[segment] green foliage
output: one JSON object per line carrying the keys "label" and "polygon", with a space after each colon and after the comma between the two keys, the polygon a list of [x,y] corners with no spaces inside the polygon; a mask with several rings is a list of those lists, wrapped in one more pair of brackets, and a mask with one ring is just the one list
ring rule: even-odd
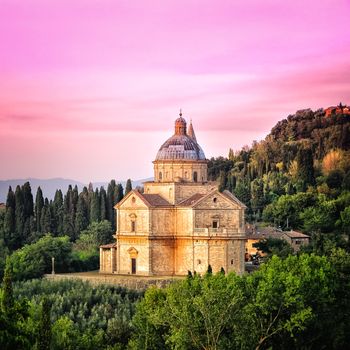
{"label": "green foliage", "polygon": [[132,183],[130,179],[128,179],[126,183],[125,191],[125,195],[127,195],[132,189]]}
{"label": "green foliage", "polygon": [[285,258],[286,257],[293,253],[293,249],[289,243],[286,240],[277,238],[268,238],[261,240],[258,242],[253,244],[253,247],[257,248],[260,251],[270,257],[274,255]]}
{"label": "green foliage", "polygon": [[[139,303],[133,321],[134,331],[129,346],[133,349],[263,349],[276,348],[280,349],[303,348],[317,349],[323,346],[327,348],[345,348],[348,344],[349,317],[344,317],[350,312],[350,301],[349,284],[350,270],[349,255],[342,250],[337,250],[329,257],[304,254],[297,256],[289,256],[284,259],[274,256],[254,273],[240,277],[231,273],[225,276],[223,273],[188,276],[185,280],[176,282],[163,290],[151,288],[146,291],[144,299]],[[333,319],[332,312],[336,312]]]}
{"label": "green foliage", "polygon": [[34,341],[34,330],[30,328],[31,324],[28,319],[29,317],[29,307],[26,300],[18,301],[14,298],[12,284],[12,275],[10,262],[7,260],[2,286],[0,293],[0,342],[1,348],[6,350],[19,349],[30,349]]}
{"label": "green foliage", "polygon": [[[77,280],[50,281],[37,279],[29,281],[16,283],[14,287],[14,296],[20,299],[26,297],[37,312],[38,316],[33,315],[34,319],[38,318],[38,330],[44,327],[43,319],[49,320],[47,309],[44,316],[43,309],[40,304],[44,306],[43,295],[47,301],[47,306],[51,305],[52,334],[51,343],[51,349],[88,349],[105,348],[115,346],[125,347],[129,340],[132,333],[131,320],[135,312],[136,303],[143,293],[125,289],[125,288],[102,285],[94,287],[88,283]],[[45,339],[49,339],[49,328],[45,329],[46,335]]]}
{"label": "green foliage", "polygon": [[105,221],[91,223],[86,230],[82,231],[81,234],[85,234],[93,236],[97,246],[109,243],[113,241],[113,236],[112,238],[113,232],[112,227],[110,222],[106,220],[103,220]]}
{"label": "green foliage", "polygon": [[238,278],[232,274],[225,276],[222,272],[215,275],[207,274],[203,278],[197,275],[180,282],[172,284],[165,290],[151,288],[147,290],[145,297],[138,306],[134,321],[135,331],[132,343],[133,348],[142,348],[142,343],[146,349],[169,348],[200,349],[226,348],[229,343],[230,333],[227,327],[234,320],[239,309],[241,298],[237,282]]}
{"label": "green foliage", "polygon": [[37,350],[50,350],[51,348],[51,339],[52,335],[51,324],[51,307],[50,303],[47,298],[48,297],[44,297],[42,301],[40,317],[38,331]]}
{"label": "green foliage", "polygon": [[12,254],[10,258],[10,262],[13,268],[13,273],[14,279],[19,280],[40,277],[45,273],[51,272],[51,260],[53,256],[55,259],[55,270],[58,272],[63,271],[67,271],[70,262],[71,244],[68,237],[53,237],[48,234],[35,243],[30,245],[26,245]]}
{"label": "green foliage", "polygon": [[268,205],[264,210],[263,214],[263,218],[265,221],[274,223],[283,228],[287,227],[287,220],[288,222],[288,226],[294,228],[298,228],[302,226],[302,220],[299,215],[307,208],[315,205],[317,200],[316,196],[312,193],[307,193],[301,192],[294,195],[283,195],[274,202]]}

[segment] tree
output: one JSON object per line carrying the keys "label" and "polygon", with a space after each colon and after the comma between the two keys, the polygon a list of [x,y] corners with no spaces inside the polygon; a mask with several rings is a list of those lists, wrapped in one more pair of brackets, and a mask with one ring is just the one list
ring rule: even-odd
{"label": "tree", "polygon": [[21,247],[24,243],[25,239],[24,232],[25,219],[24,206],[24,202],[23,193],[19,185],[16,187],[15,196],[15,207],[16,205],[15,214],[15,235],[14,240],[12,245],[13,249],[17,249]]}
{"label": "tree", "polygon": [[0,340],[1,348],[6,350],[19,349],[31,349],[31,336],[29,327],[27,325],[29,313],[28,303],[24,300],[20,302],[16,300],[13,295],[11,263],[7,258],[0,299],[1,306],[0,311]]}
{"label": "tree", "polygon": [[251,197],[250,190],[250,185],[247,179],[242,179],[244,180],[239,180],[236,186],[234,193],[240,201],[242,201],[245,205],[249,206]]}
{"label": "tree", "polygon": [[15,209],[16,211],[15,200],[15,195],[10,185],[8,192],[6,203],[6,208],[4,220],[4,237],[5,245],[11,250],[13,250],[17,244],[15,236],[16,226]]}
{"label": "tree", "polygon": [[150,288],[145,292],[145,297],[138,305],[134,323],[136,330],[133,341],[134,346],[141,343],[147,349],[165,348],[202,349],[224,349],[229,347],[232,334],[229,329],[239,310],[241,299],[241,294],[239,288],[238,277],[233,274],[226,276],[220,272],[216,274],[207,274],[203,277],[197,275],[182,281],[173,283],[165,290]]}
{"label": "tree", "polygon": [[79,196],[77,206],[77,212],[76,212],[74,228],[75,228],[76,237],[79,237],[82,230],[83,231],[88,225],[88,210],[84,197],[83,193],[82,192]]}
{"label": "tree", "polygon": [[40,189],[40,185],[37,190],[35,204],[35,212],[36,228],[37,232],[44,232],[41,230],[41,226],[40,222],[41,218],[41,213],[44,206],[44,200],[41,188]]}
{"label": "tree", "polygon": [[55,222],[55,231],[54,233],[59,236],[63,236],[64,234],[64,212],[63,195],[61,190],[56,190],[53,203],[53,210]]}
{"label": "tree", "polygon": [[94,237],[95,243],[98,247],[100,245],[109,243],[113,241],[113,232],[110,221],[105,220],[104,221],[91,223],[86,230],[82,231],[81,234],[88,235],[92,235],[90,236]]}
{"label": "tree", "polygon": [[111,180],[107,188],[107,218],[112,224],[113,225],[115,218],[114,214],[115,196],[115,190],[116,184],[115,180]]}
{"label": "tree", "polygon": [[25,245],[22,249],[18,250],[11,255],[10,260],[11,265],[13,268],[13,277],[17,280],[27,279],[40,277],[45,273],[51,272],[51,260],[53,256],[55,259],[55,270],[59,272],[67,271],[70,263],[71,255],[71,249],[72,247],[68,236],[60,237],[53,237],[50,235],[46,235],[34,243]]}
{"label": "tree", "polygon": [[43,207],[41,211],[40,226],[43,233],[51,233],[53,228],[53,215],[51,207],[49,202],[47,198],[45,198],[44,206]]}
{"label": "tree", "polygon": [[75,227],[74,229],[75,216],[74,197],[73,190],[71,185],[69,185],[67,192],[64,198],[63,208],[63,230],[64,234],[69,236],[72,241],[74,241],[76,237],[75,236]]}
{"label": "tree", "polygon": [[310,233],[317,232],[332,232],[335,226],[337,211],[336,205],[334,201],[328,201],[324,195],[319,195],[317,199],[316,205],[304,209],[304,210],[300,215],[300,217],[303,222],[303,226],[306,232]]}
{"label": "tree", "polygon": [[264,206],[265,201],[264,194],[264,184],[262,180],[257,178],[258,179],[254,179],[251,183],[251,206],[254,213],[262,211]]}
{"label": "tree", "polygon": [[107,214],[107,195],[105,190],[104,187],[101,186],[100,191],[100,219],[101,221],[106,220],[108,215]]}
{"label": "tree", "polygon": [[125,191],[125,195],[127,195],[132,189],[132,184],[130,179],[128,179],[126,183]]}
{"label": "tree", "polygon": [[265,254],[269,257],[273,256],[271,255],[276,255],[280,257],[284,257],[284,258],[293,253],[293,249],[287,241],[283,239],[275,238],[268,237],[268,238],[263,239],[258,242],[253,244],[253,247],[256,248],[264,254]]}
{"label": "tree", "polygon": [[311,148],[309,147],[305,148],[303,147],[298,150],[296,161],[297,159],[298,173],[298,180],[302,183],[304,184],[304,189],[305,191],[307,185],[314,185],[315,183],[314,171],[313,164],[313,156]]}
{"label": "tree", "polygon": [[41,307],[40,318],[38,328],[38,333],[37,346],[38,350],[50,350],[51,348],[50,343],[51,345],[51,306],[49,300],[45,297],[44,296]]}
{"label": "tree", "polygon": [[6,261],[5,271],[4,273],[2,289],[2,297],[1,302],[2,312],[4,313],[5,317],[10,317],[14,310],[14,301],[12,285],[11,266],[9,258],[7,258]]}
{"label": "tree", "polygon": [[[233,326],[233,330],[236,334],[236,341],[240,348],[253,348],[257,349],[274,348],[301,348],[307,344],[303,340],[303,334],[308,327],[312,327],[322,314],[323,308],[326,303],[330,303],[334,295],[334,270],[329,260],[325,257],[304,254],[300,256],[290,256],[284,260],[274,256],[266,263],[261,266],[258,271],[245,277],[243,286],[244,290],[244,305],[240,310],[239,321]],[[321,319],[317,326],[322,328]]]}
{"label": "tree", "polygon": [[220,171],[219,180],[219,186],[218,188],[220,192],[223,192],[226,188],[226,173],[224,171]]}
{"label": "tree", "polygon": [[96,187],[96,189],[92,196],[90,214],[90,223],[95,222],[99,222],[100,220],[100,200],[99,191]]}
{"label": "tree", "polygon": [[326,182],[329,188],[334,189],[340,189],[342,185],[343,179],[343,175],[341,171],[339,170],[334,170],[330,171],[327,177]]}

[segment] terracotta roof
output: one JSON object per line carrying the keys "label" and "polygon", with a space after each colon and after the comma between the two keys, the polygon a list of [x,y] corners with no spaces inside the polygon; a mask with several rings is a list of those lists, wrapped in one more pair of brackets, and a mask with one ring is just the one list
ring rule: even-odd
{"label": "terracotta roof", "polygon": [[203,194],[197,193],[182,201],[177,205],[182,206],[192,206],[194,204],[206,195],[207,194]]}
{"label": "terracotta roof", "polygon": [[116,243],[111,243],[109,244],[101,245],[100,248],[109,249],[117,246]]}
{"label": "terracotta roof", "polygon": [[307,235],[297,231],[292,230],[290,231],[284,231],[283,233],[289,237],[292,238],[309,238],[311,237]]}
{"label": "terracotta roof", "polygon": [[267,232],[251,233],[249,234],[248,232],[247,237],[249,239],[255,239],[259,240],[261,239],[268,238],[283,239],[283,233],[281,232],[276,231],[272,232]]}
{"label": "terracotta roof", "polygon": [[170,203],[161,196],[157,194],[141,194],[140,192],[140,195],[152,206],[156,206],[154,207],[161,206],[172,206]]}

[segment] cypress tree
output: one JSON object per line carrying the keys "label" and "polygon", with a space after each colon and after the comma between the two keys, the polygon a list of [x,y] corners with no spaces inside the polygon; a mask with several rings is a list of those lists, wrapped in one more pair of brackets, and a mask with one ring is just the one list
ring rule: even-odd
{"label": "cypress tree", "polygon": [[80,194],[82,197],[85,205],[86,211],[86,219],[89,224],[90,220],[90,201],[89,192],[86,186],[85,185],[81,194]]}
{"label": "cypress tree", "polygon": [[16,187],[15,196],[15,208],[16,206],[15,213],[15,235],[13,238],[12,245],[13,249],[17,249],[21,247],[24,243],[25,239],[24,238],[24,227],[25,223],[24,206],[24,201],[22,189],[18,186]]}
{"label": "cypress tree", "polygon": [[56,190],[53,203],[53,209],[54,227],[54,231],[55,235],[59,235],[60,236],[64,235],[64,224],[63,226],[64,218],[63,195],[61,190]]}
{"label": "cypress tree", "polygon": [[298,179],[299,181],[304,183],[304,188],[308,185],[314,185],[315,183],[314,171],[313,164],[313,156],[311,148],[309,147],[305,148],[303,147],[298,150],[296,161],[297,159],[298,171]]}
{"label": "cypress tree", "polygon": [[4,238],[6,246],[10,249],[12,249],[11,245],[12,243],[12,238],[15,234],[16,221],[15,220],[15,195],[10,185],[8,192],[6,203],[6,208],[4,220]]}
{"label": "cypress tree", "polygon": [[123,187],[119,182],[115,188],[115,195],[114,197],[115,201],[113,206],[123,199],[124,195],[124,192]]}
{"label": "cypress tree", "polygon": [[84,193],[82,192],[79,196],[78,200],[77,209],[75,220],[75,237],[79,237],[81,231],[85,230],[87,228],[88,224],[87,206],[84,197]]}
{"label": "cypress tree", "polygon": [[125,195],[127,195],[132,189],[132,183],[130,179],[128,179],[126,183],[125,191]]}
{"label": "cypress tree", "polygon": [[100,191],[100,220],[102,221],[107,219],[107,195],[105,190],[103,186],[101,186]]}
{"label": "cypress tree", "polygon": [[35,212],[36,228],[37,232],[43,233],[42,232],[40,221],[41,219],[41,214],[44,204],[44,200],[41,188],[39,186],[36,194],[35,207]]}
{"label": "cypress tree", "polygon": [[95,222],[99,222],[100,220],[100,201],[99,192],[97,188],[93,194],[91,202],[90,217],[90,223]]}
{"label": "cypress tree", "polygon": [[221,170],[220,172],[219,179],[219,186],[218,188],[220,192],[223,192],[225,190],[226,186],[226,175],[225,171]]}
{"label": "cypress tree", "polygon": [[50,350],[51,339],[52,335],[51,324],[51,307],[50,303],[46,297],[44,297],[42,303],[39,324],[38,331],[38,335],[37,346],[38,350]]}
{"label": "cypress tree", "polygon": [[2,294],[1,305],[2,311],[6,317],[11,317],[14,307],[14,301],[12,283],[12,271],[9,258],[7,256],[2,286]]}
{"label": "cypress tree", "polygon": [[51,233],[52,231],[52,216],[51,207],[47,198],[45,198],[45,201],[44,206],[41,213],[41,218],[40,223],[42,230],[43,233]]}
{"label": "cypress tree", "polygon": [[69,185],[67,192],[64,198],[64,205],[63,228],[64,234],[69,236],[72,241],[74,241],[75,232],[74,227],[74,219],[75,213],[74,213],[73,192],[72,187],[73,186]]}
{"label": "cypress tree", "polygon": [[76,184],[72,192],[72,212],[74,213],[73,215],[75,216],[78,201],[79,193],[77,185]]}
{"label": "cypress tree", "polygon": [[24,210],[24,216],[25,220],[29,218],[34,215],[34,211],[33,196],[31,191],[31,187],[29,182],[26,182],[22,187],[23,202]]}
{"label": "cypress tree", "polygon": [[115,204],[115,190],[116,184],[115,180],[111,180],[107,188],[107,218],[113,225],[114,219],[114,208],[113,208]]}

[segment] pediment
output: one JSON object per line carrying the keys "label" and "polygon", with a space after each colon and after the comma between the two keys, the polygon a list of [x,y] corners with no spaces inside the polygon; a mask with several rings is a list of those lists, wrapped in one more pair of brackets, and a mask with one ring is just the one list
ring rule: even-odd
{"label": "pediment", "polygon": [[245,209],[245,206],[237,199],[232,194],[231,196],[226,194],[227,193],[222,193],[216,190],[209,193],[209,194],[205,196],[194,205],[193,208],[198,209],[232,209],[236,210],[241,209]]}
{"label": "pediment", "polygon": [[129,208],[133,209],[144,208],[148,208],[150,204],[146,202],[142,195],[138,191],[132,190],[134,191],[129,192],[119,203],[115,205],[114,209],[122,209]]}
{"label": "pediment", "polygon": [[136,248],[132,247],[130,247],[127,251],[129,254],[131,258],[136,258],[138,254],[138,252]]}

